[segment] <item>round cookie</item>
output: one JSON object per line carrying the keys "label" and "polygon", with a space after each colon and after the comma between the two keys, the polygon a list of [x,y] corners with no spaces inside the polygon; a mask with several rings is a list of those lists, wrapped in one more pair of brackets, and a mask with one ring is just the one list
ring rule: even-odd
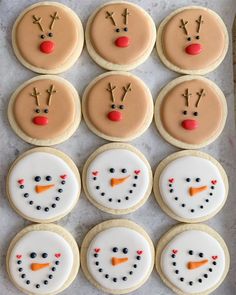
{"label": "round cookie", "polygon": [[7,179],[7,194],[11,205],[16,212],[23,217],[34,222],[46,223],[55,221],[63,217],[69,213],[77,203],[80,193],[81,187],[79,171],[76,166],[70,158],[62,152],[55,149],[43,147],[45,148],[35,148],[28,151],[21,155],[12,165],[9,171]]}
{"label": "round cookie", "polygon": [[84,34],[82,24],[76,13],[68,7],[60,3],[54,2],[39,2],[28,7],[19,15],[13,27],[12,34],[12,42],[14,51],[16,56],[23,65],[33,71],[38,73],[49,74],[57,74],[68,70],[76,61],[80,55],[83,47],[84,39]]}
{"label": "round cookie", "polygon": [[8,118],[11,126],[17,135],[25,141],[35,145],[44,146],[48,146],[61,143],[69,138],[75,132],[79,125],[81,118],[81,109],[79,96],[73,85],[66,80],[60,77],[52,75],[42,75],[33,78],[27,81],[17,88],[10,98],[8,109]]}
{"label": "round cookie", "polygon": [[199,74],[203,75],[217,68],[223,60],[227,52],[229,43],[227,30],[225,25],[221,18],[213,11],[207,8],[198,6],[188,6],[176,10],[163,20],[160,25],[157,32],[157,40],[156,44],[158,53],[161,60],[167,67],[174,71],[185,74]]}
{"label": "round cookie", "polygon": [[80,264],[79,249],[72,235],[66,230],[60,226],[53,224],[44,225],[42,224],[37,224],[35,225],[30,225],[19,232],[13,239],[10,244],[7,254],[6,261],[7,271],[12,282],[19,290],[26,294],[39,294],[50,295],[59,293],[66,289],[74,280],[78,272]]}
{"label": "round cookie", "polygon": [[87,49],[92,59],[100,66],[108,70],[132,70],[144,62],[150,55],[155,43],[156,35],[156,30],[154,22],[148,13],[136,4],[124,1],[112,1],[104,4],[97,9],[89,18],[86,28],[85,34]]}
{"label": "round cookie", "polygon": [[110,220],[99,224],[89,231],[82,243],[81,250],[81,265],[86,278],[96,287],[104,292],[111,294],[125,294],[134,291],[143,285],[147,280],[152,271],[154,262],[154,250],[152,242],[147,233],[139,226],[133,222],[128,220],[121,219],[119,220]]}
{"label": "round cookie", "polygon": [[154,193],[157,201],[162,209],[171,217],[179,221],[191,223],[198,222],[202,222],[216,215],[222,208],[226,200],[228,192],[228,181],[227,176],[222,166],[213,158],[207,154],[199,151],[189,151],[182,151],[172,154],[163,160],[157,167],[154,178]]}
{"label": "round cookie", "polygon": [[83,116],[88,127],[92,131],[97,135],[108,140],[115,141],[130,141],[144,133],[151,123],[153,115],[153,103],[152,96],[148,88],[141,79],[134,75],[126,72],[106,72],[94,79],[87,87],[83,95],[82,104],[82,108]]}
{"label": "round cookie", "polygon": [[83,185],[85,193],[90,202],[103,211],[114,214],[126,214],[134,211],[143,205],[151,193],[152,185],[152,173],[150,165],[143,154],[137,149],[130,145],[122,143],[111,143],[103,146],[96,150],[88,159],[85,164],[83,171]]}
{"label": "round cookie", "polygon": [[156,267],[159,274],[164,283],[176,294],[181,295],[191,294],[200,295],[207,295],[214,291],[223,281],[228,273],[230,261],[229,253],[226,245],[224,241],[216,231],[204,224],[181,224],[174,227],[164,234],[158,243],[156,251]]}
{"label": "round cookie", "polygon": [[227,115],[227,106],[225,96],[217,85],[204,77],[190,75],[188,76],[183,76],[173,80],[162,89],[157,98],[155,105],[155,120],[158,130],[165,140],[175,146],[186,149],[194,149],[201,148],[213,142],[221,133],[224,127]]}

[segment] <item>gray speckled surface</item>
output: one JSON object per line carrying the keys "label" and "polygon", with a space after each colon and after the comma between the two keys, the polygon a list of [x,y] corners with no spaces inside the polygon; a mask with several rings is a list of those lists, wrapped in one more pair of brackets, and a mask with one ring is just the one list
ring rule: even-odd
{"label": "gray speckled surface", "polygon": [[[36,74],[24,68],[16,59],[12,51],[11,42],[11,29],[14,21],[20,11],[35,1],[27,0],[0,0],[0,127],[0,173],[1,177],[0,214],[0,284],[1,288],[0,293],[5,295],[20,294],[10,282],[5,269],[5,257],[8,245],[10,241],[16,233],[29,223],[15,213],[10,207],[6,198],[5,187],[5,180],[10,163],[21,153],[32,147],[25,143],[16,136],[10,128],[7,120],[6,111],[10,94],[23,82]],[[218,231],[222,235],[229,247],[231,254],[231,267],[229,275],[223,284],[214,294],[223,295],[231,295],[236,294],[236,199],[235,195],[236,189],[236,137],[233,108],[234,101],[233,86],[232,47],[231,44],[227,56],[218,69],[207,76],[218,84],[226,95],[229,109],[229,113],[226,126],[223,133],[218,140],[203,150],[218,159],[224,167],[229,177],[230,185],[230,191],[227,203],[221,212],[207,223]],[[136,0],[132,1],[139,4],[150,13],[156,23],[175,9],[185,5],[202,5],[213,9],[221,15],[231,33],[233,20],[236,10],[236,0],[180,0],[176,1],[170,0]],[[58,223],[71,231],[80,245],[82,240],[89,229],[99,222],[116,217],[109,214],[103,213],[90,204],[82,193],[76,208],[66,217]],[[161,235],[175,223],[161,211],[152,194],[149,199],[143,207],[134,213],[122,217],[136,221],[145,228],[152,238],[155,245]],[[72,138],[57,147],[72,157],[81,170],[86,158],[98,147],[106,142],[90,132],[83,121],[79,128]],[[133,72],[144,80],[150,88],[155,100],[160,88],[173,78],[179,76],[164,67],[158,58],[155,50],[153,50],[151,57]],[[177,149],[171,146],[161,138],[153,123],[146,133],[131,143],[145,153],[154,170],[159,161]],[[73,83],[81,95],[86,85],[95,77],[104,71],[91,60],[85,48],[82,55],[75,65],[67,72],[61,75]],[[173,293],[165,287],[154,269],[151,277],[145,285],[133,293],[137,295],[146,294],[168,295]],[[74,10],[81,18],[84,24],[90,14],[97,6],[105,1],[98,0],[88,1],[65,0],[60,2],[66,4]],[[67,295],[78,294],[97,295],[102,293],[89,284],[80,269],[79,275],[71,286],[62,293]]]}

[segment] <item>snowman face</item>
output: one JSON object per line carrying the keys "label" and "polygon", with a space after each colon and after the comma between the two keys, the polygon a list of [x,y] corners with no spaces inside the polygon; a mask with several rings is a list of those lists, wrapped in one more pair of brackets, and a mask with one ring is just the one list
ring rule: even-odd
{"label": "snowman face", "polygon": [[73,262],[73,254],[70,246],[66,240],[56,233],[47,231],[31,231],[18,240],[11,252],[9,262],[9,270],[12,278],[16,285],[24,289],[27,293],[46,294],[55,292],[63,286],[69,277],[72,270]]}
{"label": "snowman face", "polygon": [[58,217],[69,211],[74,205],[77,200],[79,191],[79,184],[77,179],[71,168],[69,166],[64,160],[53,154],[44,152],[32,152],[21,159],[14,165],[9,177],[9,194],[15,208],[27,218],[32,219],[46,220]]}
{"label": "snowman face", "polygon": [[96,156],[94,160],[90,164],[87,170],[86,179],[86,185],[90,196],[97,202],[106,208],[117,209],[127,209],[132,207],[141,201],[146,195],[150,185],[150,171],[145,162],[135,153],[127,149],[114,148],[109,150],[104,151]]}
{"label": "snowman face", "polygon": [[189,294],[198,293],[206,291],[217,284],[221,280],[225,267],[225,256],[222,248],[218,241],[207,233],[199,230],[187,230],[174,237],[164,249],[161,255],[161,269],[167,279],[175,286],[179,289]]}
{"label": "snowman face", "polygon": [[184,156],[172,161],[165,167],[161,173],[159,180],[159,189],[163,200],[174,213],[178,216],[187,219],[194,219],[203,217],[212,214],[224,203],[226,191],[222,176],[218,168],[209,160],[195,156]]}
{"label": "snowman face", "polygon": [[116,290],[122,290],[134,287],[140,283],[147,276],[152,264],[152,260],[150,246],[147,240],[139,233],[131,229],[124,227],[115,227],[103,231],[96,235],[90,244],[87,254],[87,262],[88,270],[98,284],[105,288]]}

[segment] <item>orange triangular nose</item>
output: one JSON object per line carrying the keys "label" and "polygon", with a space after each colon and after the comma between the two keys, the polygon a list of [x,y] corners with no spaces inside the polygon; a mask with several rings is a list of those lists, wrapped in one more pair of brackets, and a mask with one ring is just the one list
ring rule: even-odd
{"label": "orange triangular nose", "polygon": [[113,187],[122,183],[126,181],[130,176],[126,176],[128,177],[120,178],[112,178],[110,182],[111,186]]}
{"label": "orange triangular nose", "polygon": [[112,265],[115,266],[123,263],[128,261],[128,258],[120,258],[112,257]]}
{"label": "orange triangular nose", "polygon": [[207,262],[208,264],[208,259],[204,259],[206,260],[191,262],[193,261],[188,262],[187,267],[189,270],[192,270],[200,267],[206,264]]}
{"label": "orange triangular nose", "polygon": [[207,190],[208,187],[206,186],[202,186],[200,187],[190,187],[189,190],[189,194],[191,197],[203,191]]}
{"label": "orange triangular nose", "polygon": [[54,187],[56,185],[52,184],[50,185],[46,185],[42,186],[44,185],[39,186],[41,185],[36,185],[35,188],[36,193],[41,193],[50,189]]}
{"label": "orange triangular nose", "polygon": [[32,263],[31,266],[31,270],[33,271],[37,271],[44,268],[49,266],[51,264],[47,263]]}

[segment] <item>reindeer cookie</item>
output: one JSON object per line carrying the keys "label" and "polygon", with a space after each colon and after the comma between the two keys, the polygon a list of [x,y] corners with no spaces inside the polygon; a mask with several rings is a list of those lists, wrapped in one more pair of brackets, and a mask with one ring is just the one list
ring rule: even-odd
{"label": "reindeer cookie", "polygon": [[12,36],[13,48],[16,55],[20,62],[26,67],[37,73],[50,74],[55,74],[63,72],[70,68],[76,61],[80,55],[83,47],[84,39],[83,27],[79,18],[71,9],[61,3],[53,2],[40,2],[32,5],[23,11],[17,19],[13,27]]}
{"label": "reindeer cookie", "polygon": [[135,210],[142,206],[149,196],[152,188],[152,173],[150,165],[142,153],[130,145],[119,143],[110,143],[101,147],[92,154],[86,162],[83,171],[83,186],[87,197],[95,206],[104,211],[114,214],[126,214]]}
{"label": "reindeer cookie", "polygon": [[223,168],[215,159],[204,153],[198,151],[188,150],[186,151],[182,151],[172,154],[162,161],[157,167],[154,178],[154,193],[161,208],[171,217],[179,221],[192,223],[195,222],[202,222],[212,217],[220,211],[226,200],[228,192],[228,183],[227,176]]}
{"label": "reindeer cookie", "polygon": [[18,136],[29,143],[37,145],[44,145],[48,146],[60,143],[66,140],[75,132],[79,125],[81,117],[81,113],[80,100],[77,92],[71,83],[60,77],[52,75],[42,75],[29,80],[24,83],[15,91],[11,97],[8,108],[8,118],[11,126]]}
{"label": "reindeer cookie", "polygon": [[205,295],[212,293],[223,281],[228,273],[230,260],[228,249],[225,243],[218,233],[206,225],[200,224],[181,224],[174,227],[164,234],[158,243],[156,251],[156,268],[161,278],[166,285],[173,290],[174,293],[180,295],[192,294]]}
{"label": "reindeer cookie", "polygon": [[77,168],[71,159],[63,153],[55,149],[42,147],[44,148],[35,148],[28,151],[21,155],[12,165],[8,174],[7,181],[7,190],[9,201],[15,211],[25,218],[32,221],[45,223],[55,221],[63,217],[70,212],[77,203],[80,193],[81,187],[80,180],[80,176]]}
{"label": "reindeer cookie", "polygon": [[83,241],[81,248],[81,264],[84,274],[91,283],[104,292],[111,294],[125,294],[133,291],[137,289],[146,282],[153,269],[154,259],[154,250],[152,242],[147,233],[139,226],[133,222],[128,220],[121,219],[119,220],[112,220],[106,221],[96,226],[90,230]]}
{"label": "reindeer cookie", "polygon": [[155,25],[149,14],[140,7],[132,3],[124,1],[116,1],[106,3],[97,9],[89,18],[86,28],[86,43],[89,54],[96,63],[102,67],[109,70],[129,70],[133,69],[145,61],[149,56],[155,43],[156,33]]}
{"label": "reindeer cookie", "polygon": [[48,225],[39,224],[35,225],[31,225],[21,230],[11,242],[6,256],[7,269],[9,276],[14,285],[22,292],[26,294],[42,294],[46,295],[59,293],[66,289],[73,281],[78,273],[80,261],[79,252],[76,242],[70,233],[66,230],[58,225],[50,224]]}
{"label": "reindeer cookie", "polygon": [[177,72],[187,74],[205,74],[217,68],[223,60],[228,50],[228,35],[226,27],[221,18],[213,11],[207,8],[198,6],[189,6],[176,10],[163,20],[158,29],[156,46],[160,58],[167,67]]}
{"label": "reindeer cookie", "polygon": [[163,88],[157,98],[155,106],[155,121],[160,134],[171,144],[178,147],[188,149],[193,149],[200,148],[209,144],[215,140],[221,133],[224,127],[227,115],[227,105],[224,95],[217,85],[205,78],[198,76],[189,75],[180,77],[172,81]]}
{"label": "reindeer cookie", "polygon": [[152,120],[153,114],[153,102],[151,94],[148,88],[141,79],[127,72],[108,72],[97,77],[89,84],[84,93],[82,101],[82,108],[83,116],[89,128],[97,135],[108,140],[115,141],[129,141],[141,135],[149,126]]}

